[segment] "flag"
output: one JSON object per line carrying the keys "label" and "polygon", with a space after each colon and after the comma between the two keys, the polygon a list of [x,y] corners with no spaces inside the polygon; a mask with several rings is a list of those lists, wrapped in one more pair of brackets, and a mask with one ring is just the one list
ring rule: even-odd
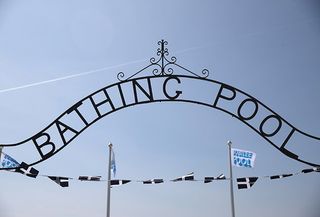
{"label": "flag", "polygon": [[213,177],[205,177],[204,179],[204,183],[209,183],[213,181],[214,180],[216,179]]}
{"label": "flag", "polygon": [[221,174],[217,177],[215,178],[218,180],[222,180],[226,179],[225,175],[223,174]]}
{"label": "flag", "polygon": [[48,178],[55,182],[62,187],[69,187],[69,179],[71,178],[65,177],[49,176],[48,177]]}
{"label": "flag", "polygon": [[246,177],[244,178],[237,178],[237,181],[238,189],[247,189],[252,187],[256,181],[257,181],[258,177]]}
{"label": "flag", "polygon": [[100,181],[101,180],[101,176],[79,176],[78,180],[83,181]]}
{"label": "flag", "polygon": [[39,171],[32,167],[27,164],[28,163],[23,162],[21,163],[19,168],[15,169],[15,172],[21,173],[25,175],[30,177],[35,178],[38,176],[39,172]]}
{"label": "flag", "polygon": [[177,179],[172,180],[173,182],[180,181],[193,181],[194,179],[194,173],[192,173],[194,172],[190,173],[184,176],[176,178]]}
{"label": "flag", "polygon": [[3,168],[15,168],[20,166],[20,164],[14,159],[10,156],[6,154],[3,151],[2,153],[2,148],[0,145],[0,167]]}
{"label": "flag", "polygon": [[233,147],[231,150],[233,159],[232,160],[232,164],[233,166],[242,167],[250,168],[254,167],[255,157],[256,159],[256,153],[249,151],[237,149],[233,149]]}
{"label": "flag", "polygon": [[115,155],[113,151],[113,150],[112,148],[112,152],[111,155],[112,153],[111,158],[111,167],[110,167],[114,177],[115,177],[116,173],[116,166],[115,159]]}
{"label": "flag", "polygon": [[320,172],[320,168],[318,167],[313,167],[315,168],[308,169],[304,169],[300,172],[305,173],[316,172]]}
{"label": "flag", "polygon": [[110,180],[110,184],[113,185],[121,185],[126,184],[132,181],[130,180]]}
{"label": "flag", "polygon": [[217,177],[205,177],[204,182],[205,183],[209,183],[215,180],[225,180],[226,178],[224,174],[221,174]]}
{"label": "flag", "polygon": [[163,179],[151,179],[153,180],[149,180],[143,181],[143,184],[159,184],[164,182]]}
{"label": "flag", "polygon": [[292,176],[294,174],[281,174],[283,175],[278,175],[270,176],[270,179],[278,179]]}

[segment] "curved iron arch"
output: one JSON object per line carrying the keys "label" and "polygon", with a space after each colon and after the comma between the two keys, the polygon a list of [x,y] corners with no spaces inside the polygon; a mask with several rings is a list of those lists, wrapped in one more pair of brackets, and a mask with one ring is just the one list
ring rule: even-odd
{"label": "curved iron arch", "polygon": [[[29,162],[29,165],[35,165],[51,157],[60,151],[69,144],[80,134],[86,129],[97,121],[106,116],[121,109],[141,104],[145,104],[157,102],[181,102],[197,104],[220,110],[236,118],[245,124],[257,133],[277,149],[287,156],[293,159],[306,164],[314,166],[320,166],[320,164],[306,159],[300,159],[297,153],[294,153],[287,148],[294,145],[292,137],[299,135],[319,142],[320,138],[306,133],[295,127],[260,101],[250,95],[239,89],[219,81],[208,79],[209,70],[203,69],[201,76],[177,64],[175,57],[167,58],[169,54],[168,49],[164,47],[168,43],[163,40],[158,42],[160,46],[157,52],[159,59],[151,58],[149,65],[136,73],[126,78],[123,72],[118,73],[119,82],[109,85],[94,92],[76,103],[58,117],[45,128],[38,133],[20,142],[11,144],[2,144],[3,147],[14,147],[29,143],[33,144],[39,152],[40,159],[33,162]],[[179,89],[180,85],[186,81],[204,82],[211,85],[216,89],[214,99],[210,101],[202,100],[195,100],[192,98],[182,97],[183,91]],[[78,128],[66,123],[65,120],[71,114],[77,116],[78,120],[82,123],[82,127]],[[96,119],[88,120],[85,114],[80,110],[83,105],[89,106],[96,115]],[[134,77],[149,68],[152,68],[153,76]],[[271,120],[277,123],[275,128],[270,132],[266,132],[265,127]],[[242,113],[244,107],[249,104],[253,105],[254,109],[247,116]],[[54,141],[52,136],[48,131],[54,129],[61,136],[58,138],[59,142]],[[181,69],[192,75],[183,75],[173,74],[175,68]],[[131,102],[125,93],[124,86],[130,87]],[[168,84],[175,82],[176,88],[174,91],[168,89]],[[236,103],[237,109],[233,110],[224,104],[231,104]],[[251,123],[258,115],[263,116],[261,120],[256,120],[255,124]],[[102,106],[108,106],[107,112],[100,111]],[[154,85],[155,81],[160,82],[160,88]],[[161,92],[161,96],[153,94],[157,90]],[[100,101],[95,98],[99,95],[104,97]],[[9,168],[0,168],[1,171]],[[117,103],[114,102],[116,97]]]}

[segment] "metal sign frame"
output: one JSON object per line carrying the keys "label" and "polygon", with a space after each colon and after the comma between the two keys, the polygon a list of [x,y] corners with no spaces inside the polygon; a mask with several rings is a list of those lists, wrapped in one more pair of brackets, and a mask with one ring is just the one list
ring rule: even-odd
{"label": "metal sign frame", "polygon": [[[262,137],[270,144],[287,156],[300,162],[313,166],[320,166],[320,162],[312,162],[307,159],[301,159],[297,153],[290,151],[290,147],[294,146],[291,141],[294,136],[302,136],[307,139],[311,139],[319,142],[320,138],[306,133],[295,127],[260,101],[247,93],[239,89],[225,83],[219,81],[208,79],[209,73],[208,69],[203,69],[199,75],[178,64],[175,56],[169,58],[168,45],[167,41],[162,40],[158,42],[159,47],[157,50],[158,59],[151,57],[150,64],[133,74],[127,77],[121,71],[117,76],[119,82],[104,87],[92,93],[73,105],[58,117],[45,128],[36,134],[20,142],[12,144],[2,144],[3,147],[14,147],[30,143],[34,145],[39,154],[39,159],[29,163],[30,166],[37,164],[51,157],[60,151],[69,144],[80,134],[86,129],[97,121],[106,116],[121,109],[137,105],[159,102],[180,102],[197,104],[216,109],[224,112],[239,120],[253,130]],[[183,91],[179,90],[179,84],[187,80],[192,80],[198,82],[203,82],[215,86],[218,90],[217,94],[210,103],[199,100],[181,98]],[[77,117],[84,127],[77,129],[62,120],[70,115]],[[81,106],[85,104],[91,106],[96,118],[89,121],[81,111]],[[158,97],[153,94],[155,87],[152,82],[157,79],[162,79],[162,87],[163,97]],[[126,85],[131,87],[134,101],[129,104],[122,88]],[[118,99],[122,105],[115,105],[112,98],[109,93],[111,89],[117,91]],[[49,131],[54,128],[58,132],[60,144],[53,141],[53,137]],[[252,124],[252,122],[262,110],[267,114],[263,118],[259,117],[258,124]],[[232,111],[223,105],[230,103],[236,103],[237,107],[236,111]],[[250,105],[254,109],[248,114],[243,112],[244,108]],[[147,71],[151,71],[153,75],[136,77],[141,73]],[[274,129],[264,130],[271,122],[276,123]],[[109,106],[109,111],[104,113],[99,109],[103,106]],[[187,74],[174,74],[176,68]],[[97,95],[103,95],[104,99],[100,101],[96,99]],[[235,102],[238,96],[242,96],[242,100]],[[172,84],[177,88],[172,92]],[[9,168],[0,168],[1,171]],[[280,133],[283,136],[279,139]],[[169,91],[169,82],[171,88]]]}

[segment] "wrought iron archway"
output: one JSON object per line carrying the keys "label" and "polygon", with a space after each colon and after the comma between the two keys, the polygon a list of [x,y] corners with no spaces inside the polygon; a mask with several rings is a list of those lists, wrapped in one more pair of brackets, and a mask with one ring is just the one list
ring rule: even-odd
{"label": "wrought iron archway", "polygon": [[[298,153],[294,153],[290,148],[295,148],[296,144],[293,138],[301,137],[319,142],[320,138],[306,133],[295,127],[260,101],[252,96],[239,89],[225,83],[219,81],[208,79],[209,73],[208,69],[203,69],[201,73],[197,74],[178,64],[175,56],[169,57],[168,42],[161,39],[158,43],[157,58],[152,57],[148,65],[132,75],[126,77],[124,73],[120,72],[117,76],[119,82],[107,86],[89,95],[76,103],[63,113],[45,128],[38,133],[20,142],[11,144],[2,144],[3,147],[15,147],[26,144],[35,147],[38,152],[35,159],[28,165],[35,165],[51,157],[60,151],[69,144],[80,134],[86,129],[97,121],[106,116],[121,109],[141,104],[145,104],[157,102],[183,102],[201,105],[222,111],[236,118],[253,130],[285,155],[293,159],[312,166],[320,166],[320,162],[313,162],[309,159],[303,159],[299,157]],[[193,81],[210,87],[212,100],[196,99],[187,95],[181,88],[182,83],[187,83]],[[75,127],[67,123],[68,117],[76,117],[82,126]],[[82,111],[82,107],[86,107],[94,113],[96,118],[89,120],[86,114]],[[152,75],[136,77],[138,75],[148,70],[152,71]],[[56,131],[59,138],[55,138],[49,133],[53,130]],[[177,69],[182,71],[186,74],[174,74]],[[157,91],[162,94],[154,94]],[[320,149],[319,144],[316,148]],[[248,110],[248,107],[254,108]],[[270,122],[272,126],[270,131]],[[0,168],[2,170],[7,168]]]}

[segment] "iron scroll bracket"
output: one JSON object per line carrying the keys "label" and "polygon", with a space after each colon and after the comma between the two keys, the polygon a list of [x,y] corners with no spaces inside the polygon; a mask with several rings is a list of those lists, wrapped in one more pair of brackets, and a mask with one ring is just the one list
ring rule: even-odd
{"label": "iron scroll bracket", "polygon": [[141,69],[135,73],[127,77],[125,75],[122,71],[117,74],[117,79],[120,81],[128,81],[128,80],[133,78],[144,71],[145,71],[150,68],[151,68],[152,72],[154,76],[164,76],[173,75],[175,70],[174,71],[174,67],[176,67],[196,77],[205,79],[208,78],[209,74],[210,74],[208,69],[203,69],[200,75],[182,66],[177,63],[177,59],[175,56],[169,57],[169,52],[167,47],[168,43],[168,42],[162,39],[162,40],[157,43],[160,47],[157,49],[157,53],[155,54],[160,57],[157,59],[154,57],[150,58],[150,64]]}

